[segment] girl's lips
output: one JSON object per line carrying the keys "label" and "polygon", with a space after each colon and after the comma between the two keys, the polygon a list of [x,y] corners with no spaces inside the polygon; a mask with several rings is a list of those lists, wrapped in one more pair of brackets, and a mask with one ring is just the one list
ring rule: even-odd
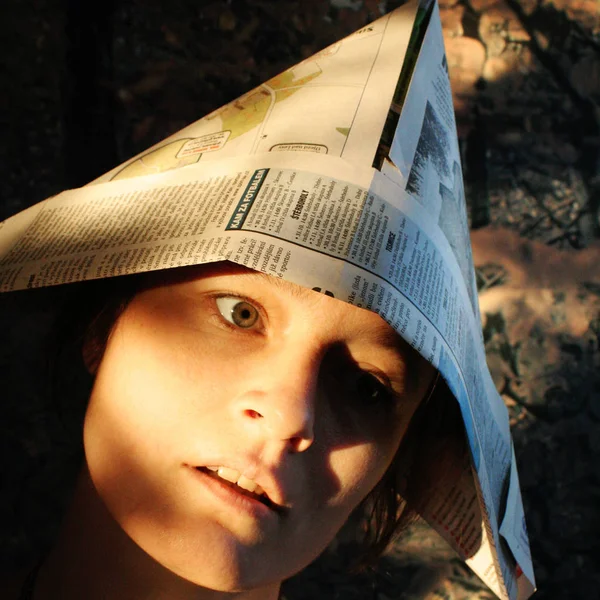
{"label": "girl's lips", "polygon": [[265,496],[260,496],[242,489],[235,484],[226,481],[220,478],[214,473],[203,467],[191,467],[190,469],[199,481],[222,501],[239,511],[247,512],[258,518],[271,518],[274,516],[281,516],[283,509],[274,504]]}
{"label": "girl's lips", "polygon": [[274,504],[262,490],[262,488],[258,488],[259,491],[251,491],[225,478],[220,476],[220,472],[215,469],[206,467],[194,467],[199,471],[231,488],[232,490],[264,504],[270,508],[275,508]]}

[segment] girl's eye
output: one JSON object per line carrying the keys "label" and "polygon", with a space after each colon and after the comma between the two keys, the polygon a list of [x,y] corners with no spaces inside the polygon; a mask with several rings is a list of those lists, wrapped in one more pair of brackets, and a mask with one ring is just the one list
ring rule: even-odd
{"label": "girl's eye", "polygon": [[233,297],[220,297],[215,300],[218,310],[226,321],[236,326],[244,329],[253,327],[258,321],[260,316],[257,308],[248,302],[239,298]]}
{"label": "girl's eye", "polygon": [[393,397],[393,392],[373,374],[364,371],[359,373],[355,383],[355,388],[357,395],[362,402],[369,405],[376,405],[390,401]]}

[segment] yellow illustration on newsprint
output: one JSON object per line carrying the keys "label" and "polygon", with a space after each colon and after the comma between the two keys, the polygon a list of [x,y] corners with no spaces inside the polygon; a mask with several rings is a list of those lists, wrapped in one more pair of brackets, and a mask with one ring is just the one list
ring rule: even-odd
{"label": "yellow illustration on newsprint", "polygon": [[298,151],[343,156],[353,127],[360,122],[366,128],[360,117],[361,104],[374,100],[364,95],[367,87],[378,76],[377,60],[380,53],[387,22],[383,19],[337,43],[272,78],[253,90],[208,115],[109,173],[97,181],[122,179],[166,171],[203,161],[274,151]]}

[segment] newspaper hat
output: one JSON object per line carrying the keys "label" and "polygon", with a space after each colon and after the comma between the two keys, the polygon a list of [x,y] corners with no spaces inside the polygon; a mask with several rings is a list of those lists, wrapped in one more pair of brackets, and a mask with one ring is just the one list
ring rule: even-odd
{"label": "newspaper hat", "polygon": [[486,366],[469,236],[457,137],[438,6],[429,0],[414,0],[277,76],[118,167],[84,188],[65,192],[25,210],[0,224],[0,292],[225,260],[286,279],[380,314],[399,334],[439,370],[460,406],[471,456],[456,458],[457,476],[449,483],[441,479],[421,513],[500,598],[524,600],[534,591],[535,584],[507,413]]}

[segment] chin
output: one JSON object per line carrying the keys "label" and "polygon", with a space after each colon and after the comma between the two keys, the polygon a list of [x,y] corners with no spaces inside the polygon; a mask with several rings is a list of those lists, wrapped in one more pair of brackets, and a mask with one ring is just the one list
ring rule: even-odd
{"label": "chin", "polygon": [[[203,565],[196,568],[186,568],[182,570],[180,564],[174,573],[199,587],[225,593],[236,593],[260,590],[278,589],[282,581],[288,577],[291,577],[292,573],[285,576],[278,576],[273,572],[272,563],[268,564],[264,561],[250,560],[246,562],[243,557],[214,556],[214,553]],[[197,560],[193,561],[197,565]]]}
{"label": "chin", "polygon": [[303,568],[301,565],[295,572],[287,571],[284,564],[273,559],[273,553],[266,550],[262,544],[253,547],[243,544],[230,532],[212,523],[195,536],[189,535],[189,530],[184,535],[171,530],[158,537],[155,529],[149,532],[143,528],[133,528],[125,532],[135,544],[161,566],[179,577],[197,586],[215,591],[231,593],[262,589],[278,588],[281,582]]}

